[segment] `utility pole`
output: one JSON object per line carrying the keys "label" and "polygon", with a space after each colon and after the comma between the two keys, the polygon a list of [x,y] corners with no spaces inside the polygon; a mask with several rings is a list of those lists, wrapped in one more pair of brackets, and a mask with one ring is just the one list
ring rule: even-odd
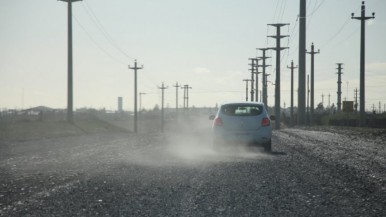
{"label": "utility pole", "polygon": [[82,0],[60,0],[68,3],[68,54],[68,70],[67,91],[67,120],[69,123],[73,123],[73,63],[72,36],[72,2],[80,1]]}
{"label": "utility pole", "polygon": [[177,83],[179,82],[176,82],[176,85],[172,86],[176,88],[176,112],[178,115],[178,88],[182,86]]}
{"label": "utility pole", "polygon": [[193,88],[188,85],[184,85],[184,86],[180,88],[184,89],[184,110],[188,109],[189,107],[189,89],[191,89]]}
{"label": "utility pole", "polygon": [[295,67],[292,59],[291,63],[291,67],[287,66],[287,68],[291,69],[291,101],[290,118],[290,125],[292,126],[294,125],[293,116],[293,92],[294,82],[293,84],[294,78],[294,69],[298,68],[297,67],[296,65]]}
{"label": "utility pole", "polygon": [[305,52],[311,55],[311,88],[310,111],[310,124],[313,125],[314,107],[315,109],[314,102],[314,55],[319,53],[319,49],[316,53],[314,50],[314,44],[312,43],[311,47],[311,51],[309,52]]}
{"label": "utility pole", "polygon": [[267,80],[266,67],[271,66],[266,64],[266,59],[271,58],[266,56],[266,50],[267,52],[268,48],[257,48],[257,49],[262,51],[262,55],[263,56],[259,57],[262,61],[262,66],[261,64],[262,70],[262,101],[268,110],[267,93]]}
{"label": "utility pole", "polygon": [[379,101],[379,114],[383,113],[381,111],[381,101]]}
{"label": "utility pole", "polygon": [[283,37],[288,37],[288,35],[281,35],[280,30],[280,28],[284,26],[290,24],[278,23],[276,24],[269,24],[267,25],[276,27],[276,35],[270,36],[268,36],[276,39],[276,47],[270,48],[268,48],[276,51],[276,71],[275,92],[275,120],[276,124],[275,125],[275,129],[279,130],[280,128],[281,119],[280,117],[281,113],[280,98],[280,61],[280,51],[289,48],[287,47],[281,47],[280,43],[280,39],[285,38]]}
{"label": "utility pole", "polygon": [[305,54],[306,46],[306,4],[307,0],[300,0],[299,27],[299,55],[298,59],[299,61],[298,68],[299,66],[298,73],[298,122],[301,126],[305,124],[306,116],[305,108],[306,102],[306,81],[305,83],[306,77],[306,52]]}
{"label": "utility pole", "polygon": [[324,108],[324,96],[325,96],[323,92],[321,96],[322,98],[322,104]]}
{"label": "utility pole", "polygon": [[163,82],[162,81],[162,86],[157,88],[161,89],[162,93],[161,111],[161,131],[164,132],[164,90],[168,88],[167,86],[165,87]]}
{"label": "utility pole", "polygon": [[139,109],[141,112],[142,108],[142,95],[146,95],[146,93],[140,92],[139,93]]}
{"label": "utility pole", "polygon": [[328,97],[328,106],[330,109],[330,100],[331,94],[329,92]]}
{"label": "utility pole", "polygon": [[337,112],[341,112],[341,93],[342,95],[341,86],[342,83],[341,76],[343,74],[342,69],[343,69],[342,67],[343,63],[337,63],[338,67],[338,73],[337,71],[338,77],[338,83],[337,81],[338,85],[337,98]]}
{"label": "utility pole", "polygon": [[[259,76],[257,76],[263,72],[259,72],[259,67],[263,66],[258,64],[260,63],[258,62],[262,59],[256,58],[256,63],[255,67],[256,67],[255,71],[256,69],[255,73],[256,77],[255,82],[256,86],[255,97],[255,101],[258,102],[258,98],[259,99],[258,97],[259,85],[259,78],[258,80]],[[260,101],[262,101],[261,95],[260,97]]]}
{"label": "utility pole", "polygon": [[[256,58],[252,58],[248,59],[251,60],[251,79],[251,90],[250,92],[251,96],[251,100],[252,102],[254,98],[254,94],[256,91],[256,101],[258,101],[258,60],[260,59]],[[256,80],[256,90],[255,92],[254,83]],[[255,73],[256,75],[256,79],[254,79]]]}
{"label": "utility pole", "polygon": [[147,93],[139,92],[139,113],[138,118],[139,116],[138,120],[139,118],[139,130],[140,132],[142,127],[141,126],[142,121],[140,120],[142,120],[142,116],[140,115],[142,110],[142,95],[144,95]]}
{"label": "utility pole", "polygon": [[187,104],[186,102],[187,108],[188,110],[189,108],[189,89],[192,89],[192,87],[188,85],[186,85],[186,89],[187,95],[186,93],[187,99]]}
{"label": "utility pole", "polygon": [[310,98],[310,88],[309,79],[309,75],[307,75],[307,121],[308,119],[307,123],[309,124],[309,120],[310,114],[309,116],[310,111],[309,106],[310,102],[309,104]]}
{"label": "utility pole", "polygon": [[137,65],[137,60],[135,60],[134,65],[134,67],[130,67],[130,64],[128,68],[134,70],[134,132],[137,133],[138,131],[138,122],[137,99],[137,70],[143,69],[143,66],[139,67]]}
{"label": "utility pole", "polygon": [[358,98],[357,100],[358,96],[358,90],[357,87],[354,91],[355,99],[355,105],[354,103],[355,112],[358,112]]}
{"label": "utility pole", "polygon": [[362,1],[361,12],[361,16],[359,17],[354,17],[354,13],[352,13],[352,19],[356,19],[361,21],[361,25],[360,54],[360,117],[359,126],[363,127],[365,124],[365,21],[369,19],[373,19],[375,18],[375,14],[373,11],[372,16],[373,17],[366,17],[365,12],[365,5],[364,1]]}
{"label": "utility pole", "polygon": [[244,82],[246,82],[246,101],[248,101],[248,82],[252,80],[248,79],[243,79]]}

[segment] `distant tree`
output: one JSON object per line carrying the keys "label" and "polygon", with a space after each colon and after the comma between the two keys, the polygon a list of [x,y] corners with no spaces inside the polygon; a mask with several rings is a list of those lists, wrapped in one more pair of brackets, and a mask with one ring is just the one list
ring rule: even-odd
{"label": "distant tree", "polygon": [[158,104],[156,104],[153,109],[153,111],[159,111],[160,109]]}
{"label": "distant tree", "polygon": [[316,111],[321,113],[322,112],[324,111],[324,107],[322,102],[320,102],[317,106]]}

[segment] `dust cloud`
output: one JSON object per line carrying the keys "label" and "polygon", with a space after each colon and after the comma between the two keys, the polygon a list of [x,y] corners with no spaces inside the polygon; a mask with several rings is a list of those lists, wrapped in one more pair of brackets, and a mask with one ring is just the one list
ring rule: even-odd
{"label": "dust cloud", "polygon": [[212,143],[212,131],[211,127],[212,123],[207,116],[202,115],[194,118],[188,118],[168,121],[163,132],[157,132],[153,129],[146,129],[136,136],[134,140],[130,137],[128,143],[119,147],[118,156],[115,156],[116,160],[122,161],[126,164],[139,165],[149,167],[160,167],[169,166],[188,167],[193,165],[206,164],[211,164],[225,162],[234,162],[253,161],[272,158],[271,156],[264,153],[262,148],[258,147],[249,147],[245,144],[240,144],[228,145],[220,149],[214,149]]}
{"label": "dust cloud", "polygon": [[214,149],[212,143],[212,130],[211,128],[212,122],[205,116],[189,121],[189,126],[178,125],[181,126],[174,130],[170,129],[167,137],[167,141],[165,145],[166,150],[170,155],[179,159],[182,161],[194,163],[226,162],[265,159],[269,158],[269,156],[262,152],[262,149],[257,147],[249,147],[245,144],[224,145],[224,147],[219,149]]}

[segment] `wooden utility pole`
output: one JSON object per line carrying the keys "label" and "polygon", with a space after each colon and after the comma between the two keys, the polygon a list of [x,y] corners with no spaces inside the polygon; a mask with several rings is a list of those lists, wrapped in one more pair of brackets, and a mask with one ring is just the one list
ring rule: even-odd
{"label": "wooden utility pole", "polygon": [[137,133],[138,131],[138,115],[137,98],[137,70],[143,69],[143,66],[139,67],[137,65],[137,60],[135,60],[134,65],[134,67],[130,67],[130,64],[128,68],[134,70],[134,132]]}

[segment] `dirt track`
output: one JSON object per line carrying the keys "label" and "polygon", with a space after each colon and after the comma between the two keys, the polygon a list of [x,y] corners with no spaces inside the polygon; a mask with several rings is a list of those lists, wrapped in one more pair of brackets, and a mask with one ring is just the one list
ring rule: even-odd
{"label": "dirt track", "polygon": [[22,141],[2,141],[0,161],[0,216],[252,216],[382,216],[386,211],[386,145],[383,139],[365,137],[361,135],[354,136],[341,132],[311,131],[299,129],[285,129],[274,133],[272,155],[267,155],[257,148],[241,148],[230,149],[220,152],[214,152],[210,146],[210,139],[206,126],[192,130],[161,134],[157,133],[135,135],[122,132],[91,134]]}

